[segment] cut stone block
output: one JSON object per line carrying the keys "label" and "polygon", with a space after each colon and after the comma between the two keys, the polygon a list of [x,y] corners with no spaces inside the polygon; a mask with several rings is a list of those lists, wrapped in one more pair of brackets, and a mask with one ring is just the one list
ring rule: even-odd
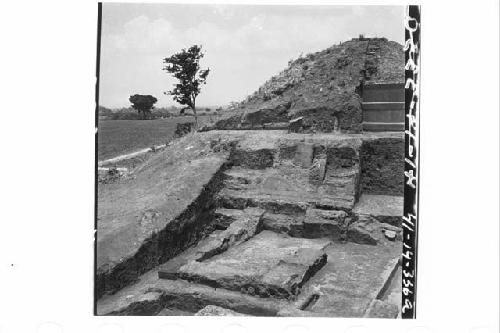
{"label": "cut stone block", "polygon": [[328,163],[329,168],[333,169],[344,168],[348,168],[352,167],[357,164],[359,164],[359,158],[356,152],[357,151],[350,147],[330,148],[326,149],[327,165]]}
{"label": "cut stone block", "polygon": [[222,231],[216,230],[211,234],[207,237],[203,239],[195,246],[189,248],[180,254],[176,256],[160,266],[158,272],[158,278],[165,279],[174,280],[178,278],[178,274],[180,267],[181,267],[190,261],[199,259],[201,254],[200,252],[200,248],[207,248],[209,244],[213,244],[213,239],[220,239]]}
{"label": "cut stone block", "polygon": [[[398,240],[402,240],[402,229],[389,224],[380,222],[376,219],[368,215],[358,215],[357,220],[349,225],[348,235],[348,239],[356,243],[375,245],[380,242],[381,242],[386,238],[392,241]],[[388,231],[389,236],[386,235]]]}
{"label": "cut stone block", "polygon": [[[328,263],[313,276],[303,288],[295,304],[295,308],[300,308],[312,295],[319,295],[318,299],[311,305],[305,308],[304,312],[320,314],[330,317],[363,317],[372,301],[380,297],[382,291],[387,289],[388,280],[393,276],[397,276],[397,272],[393,274],[395,265],[401,256],[401,243],[388,242],[385,246],[373,246],[349,242],[345,243],[332,242],[330,246],[325,250],[328,256]],[[399,303],[401,295],[401,280],[399,280]]]}
{"label": "cut stone block", "polygon": [[197,261],[202,261],[227,250],[231,246],[238,244],[247,240],[252,237],[261,230],[262,224],[262,220],[261,218],[264,212],[262,209],[256,208],[247,208],[242,213],[230,226],[217,237],[211,239],[211,241],[198,248],[198,256]]}
{"label": "cut stone block", "polygon": [[304,216],[299,215],[297,216],[282,214],[277,214],[266,212],[263,216],[263,229],[273,231],[279,233],[284,233],[292,236],[293,237],[302,237],[303,233],[303,226]]}
{"label": "cut stone block", "polygon": [[404,183],[405,179],[404,174],[404,161],[405,143],[404,136],[400,138],[375,138],[371,140],[364,140],[360,150],[362,171],[361,184],[363,194],[399,196],[404,196]]}
{"label": "cut stone block", "polygon": [[347,232],[347,237],[349,241],[360,244],[377,245],[378,241],[377,238],[373,237],[372,232],[373,231],[377,231],[371,229],[367,230],[365,225],[361,225],[356,222],[351,226],[349,228]]}
{"label": "cut stone block", "polygon": [[327,170],[324,178],[323,185],[320,186],[319,191],[329,196],[333,197],[344,198],[352,202],[351,210],[353,208],[359,191],[359,166],[357,165],[351,168],[341,168],[332,170],[328,165]]}
{"label": "cut stone block", "polygon": [[218,198],[219,205],[226,208],[235,209],[243,209],[247,207],[258,207],[274,213],[293,214],[304,214],[308,204],[299,194],[291,195],[283,194],[274,196],[270,194],[262,194],[256,191],[238,191],[225,189],[219,193]]}
{"label": "cut stone block", "polygon": [[180,268],[180,277],[189,281],[205,284],[213,287],[239,291],[243,293],[263,297],[272,297],[282,299],[292,299],[298,295],[303,284],[321,268],[326,264],[327,257],[323,249],[331,242],[323,240],[314,240],[290,237],[268,231],[264,231],[249,240],[236,246],[221,254],[202,262],[192,261]]}
{"label": "cut stone block", "polygon": [[179,255],[161,266],[158,273],[160,278],[169,279],[174,279],[178,278],[178,274],[180,267],[192,260],[198,261],[202,261],[225,251],[230,247],[241,243],[249,239],[261,230],[262,226],[262,220],[263,210],[256,208],[248,208],[243,211],[224,210],[225,216],[230,216],[234,219],[227,229],[223,231],[214,232],[195,246],[185,251]]}
{"label": "cut stone block", "polygon": [[218,306],[212,305],[208,305],[202,309],[195,314],[195,316],[248,316],[228,309],[226,309]]}
{"label": "cut stone block", "polygon": [[316,238],[327,237],[336,241],[345,240],[346,236],[347,228],[346,218],[347,214],[343,211],[313,209],[313,208],[307,210],[304,222],[303,233],[303,237],[308,238]]}
{"label": "cut stone block", "polygon": [[359,175],[357,167],[345,169],[329,170],[329,175],[319,186],[310,182],[310,169],[299,167],[287,162],[275,167],[262,170],[253,170],[238,168],[234,168],[226,172],[227,178],[224,189],[218,193],[219,205],[225,208],[240,209],[250,206],[256,206],[277,213],[283,213],[287,210],[286,214],[303,214],[308,205],[319,205],[329,209],[351,210],[354,206]]}
{"label": "cut stone block", "polygon": [[97,304],[97,315],[185,315],[181,312],[194,314],[208,305],[214,305],[240,313],[256,316],[275,316],[279,310],[285,305],[285,301],[272,298],[265,299],[242,294],[238,292],[221,289],[216,289],[203,285],[191,283],[181,280],[172,280],[158,279],[156,270],[152,270],[140,277],[138,282],[119,291],[115,294],[102,297]]}
{"label": "cut stone block", "polygon": [[286,146],[288,145],[283,145],[279,147],[279,152],[278,156],[280,160],[291,160],[294,158],[297,146],[296,145]]}
{"label": "cut stone block", "polygon": [[235,166],[240,166],[245,167],[251,169],[262,169],[273,166],[274,156],[275,151],[271,149],[264,148],[264,149],[253,150],[239,149],[235,149],[231,155],[230,158]]}
{"label": "cut stone block", "polygon": [[381,222],[393,225],[394,226],[401,227],[404,203],[404,196],[377,195],[363,194],[354,208],[353,213],[361,215],[369,215]]}
{"label": "cut stone block", "polygon": [[298,145],[295,154],[294,160],[294,164],[295,164],[304,168],[308,168],[312,165],[313,153],[313,148],[314,148],[313,144],[307,143],[302,143]]}

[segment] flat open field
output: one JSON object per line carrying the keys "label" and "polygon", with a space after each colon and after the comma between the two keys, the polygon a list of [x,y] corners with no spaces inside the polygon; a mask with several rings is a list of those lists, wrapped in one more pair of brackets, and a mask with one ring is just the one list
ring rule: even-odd
{"label": "flat open field", "polygon": [[[98,160],[100,161],[146,148],[156,145],[164,144],[173,138],[177,123],[194,121],[194,117],[177,117],[176,118],[149,120],[100,120],[98,126]],[[208,116],[199,116],[199,122],[200,126],[208,120]]]}

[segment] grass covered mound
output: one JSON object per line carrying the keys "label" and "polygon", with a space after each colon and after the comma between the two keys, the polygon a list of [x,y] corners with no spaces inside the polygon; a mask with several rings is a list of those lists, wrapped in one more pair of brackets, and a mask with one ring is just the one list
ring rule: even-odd
{"label": "grass covered mound", "polygon": [[315,53],[312,53],[289,62],[288,67],[280,73],[267,81],[255,92],[236,106],[234,111],[216,123],[215,128],[220,129],[245,128],[258,128],[267,124],[282,123],[298,117],[303,117],[305,132],[331,132],[337,129],[357,133],[361,128],[362,116],[360,95],[363,83],[404,83],[404,54],[402,45],[384,38],[355,38],[351,40]]}

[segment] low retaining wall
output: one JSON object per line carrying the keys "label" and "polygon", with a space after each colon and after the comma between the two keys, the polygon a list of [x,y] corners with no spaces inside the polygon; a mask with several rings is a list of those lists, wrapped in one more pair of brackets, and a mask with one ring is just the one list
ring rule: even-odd
{"label": "low retaining wall", "polygon": [[364,141],[360,149],[361,161],[361,189],[363,193],[385,195],[395,195],[402,196],[404,193],[404,138],[380,138],[371,140]]}

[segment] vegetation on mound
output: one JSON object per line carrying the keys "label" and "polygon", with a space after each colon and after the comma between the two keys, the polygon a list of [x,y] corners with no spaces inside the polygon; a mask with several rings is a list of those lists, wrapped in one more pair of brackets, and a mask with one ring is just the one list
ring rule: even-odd
{"label": "vegetation on mound", "polygon": [[[219,123],[216,128],[225,128],[254,126],[258,123],[286,121],[304,115],[305,125],[312,132],[332,132],[338,122],[339,129],[356,132],[360,130],[360,124],[362,120],[360,95],[363,83],[398,83],[404,81],[404,55],[402,45],[383,38],[356,38],[315,53],[308,54],[290,62],[286,69],[266,82],[255,92],[235,107],[236,114]],[[256,113],[261,115],[256,117]]]}

